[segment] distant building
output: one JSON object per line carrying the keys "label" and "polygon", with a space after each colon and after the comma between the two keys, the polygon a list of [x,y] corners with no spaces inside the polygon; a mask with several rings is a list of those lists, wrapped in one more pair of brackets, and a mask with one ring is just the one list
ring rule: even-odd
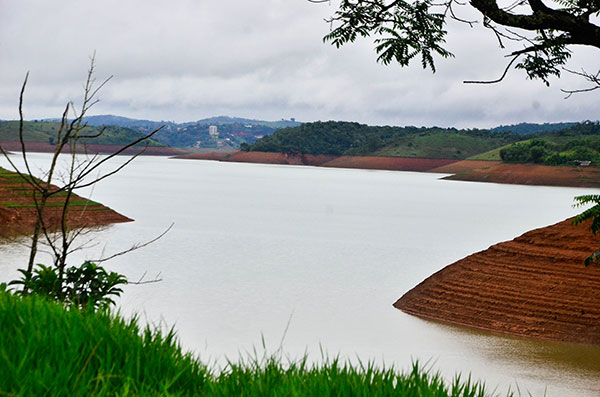
{"label": "distant building", "polygon": [[212,138],[217,139],[218,137],[218,130],[217,126],[213,125],[212,125],[210,126],[209,127],[209,134]]}

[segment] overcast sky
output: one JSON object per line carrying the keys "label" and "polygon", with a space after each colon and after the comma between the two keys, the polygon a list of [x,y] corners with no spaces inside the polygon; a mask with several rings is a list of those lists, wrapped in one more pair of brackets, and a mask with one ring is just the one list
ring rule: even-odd
{"label": "overcast sky", "polygon": [[[474,29],[454,23],[449,26],[448,46],[457,58],[437,61],[438,73],[423,70],[418,61],[408,68],[378,65],[371,40],[366,40],[338,49],[321,41],[330,28],[323,19],[333,14],[337,3],[316,5],[303,0],[105,0],[101,1],[73,0],[0,0],[0,119],[17,119],[18,94],[25,72],[31,71],[24,104],[26,119],[58,117],[68,100],[79,102],[90,55],[96,51],[97,79],[115,76],[100,94],[101,101],[90,114],[109,114],[156,120],[192,121],[212,116],[223,115],[270,120],[295,117],[298,121],[347,120],[371,124],[432,126],[483,127],[524,122],[545,122],[597,120],[600,92],[581,94],[565,100],[560,88],[581,88],[585,83],[567,74],[547,88],[541,82],[526,80],[524,72],[512,70],[504,82],[494,85],[464,85],[464,79],[495,79],[502,73],[506,60],[492,33],[480,27]],[[600,50],[577,49],[570,67],[594,70],[600,67]],[[466,6],[462,15],[474,15]]]}

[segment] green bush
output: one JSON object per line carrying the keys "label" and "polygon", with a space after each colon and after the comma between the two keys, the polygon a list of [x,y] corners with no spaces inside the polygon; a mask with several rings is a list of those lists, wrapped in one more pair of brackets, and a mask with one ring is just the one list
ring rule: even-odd
{"label": "green bush", "polygon": [[57,267],[38,264],[31,272],[21,269],[22,279],[11,281],[8,285],[16,285],[24,287],[16,292],[21,295],[33,294],[49,298],[84,309],[89,308],[93,309],[106,308],[114,303],[112,298],[120,296],[122,289],[118,286],[127,284],[126,277],[118,273],[106,271],[103,267],[87,260],[80,266],[67,267],[64,271]]}

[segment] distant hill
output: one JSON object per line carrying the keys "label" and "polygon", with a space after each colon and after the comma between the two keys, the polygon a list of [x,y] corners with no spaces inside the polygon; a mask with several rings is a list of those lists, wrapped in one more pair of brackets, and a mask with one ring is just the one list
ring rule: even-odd
{"label": "distant hill", "polygon": [[[190,150],[212,148],[221,150],[226,148],[237,149],[241,143],[252,143],[264,136],[272,134],[277,130],[283,128],[299,126],[301,123],[291,120],[268,121],[225,116],[218,116],[185,123],[176,123],[172,121],[156,121],[136,119],[112,115],[99,115],[95,116],[87,116],[84,120],[91,126],[115,126],[129,128],[145,134],[161,127],[163,128],[154,136],[155,140],[169,146],[183,148]],[[218,138],[209,135],[209,128],[212,124],[218,127]],[[45,121],[60,121],[55,119]]]}
{"label": "distant hill", "polygon": [[294,120],[288,120],[282,119],[278,121],[266,121],[262,120],[241,118],[225,116],[216,116],[218,117],[213,117],[199,120],[195,122],[183,123],[184,125],[199,124],[211,124],[215,125],[232,124],[259,125],[270,127],[276,130],[282,128],[295,127],[303,124]]}
{"label": "distant hill", "polygon": [[[114,126],[107,126],[103,134],[99,137],[82,139],[83,143],[103,145],[125,145],[138,139],[145,135],[140,132],[129,128]],[[24,124],[24,141],[55,144],[56,134],[60,127],[60,123],[51,121],[26,121]],[[19,140],[19,121],[4,121],[0,123],[0,142],[14,142]],[[100,127],[94,126],[89,126],[83,131],[87,135],[97,135],[100,131]],[[151,139],[148,146],[161,147],[166,145]]]}
{"label": "distant hill", "polygon": [[576,122],[563,122],[559,123],[545,123],[541,124],[531,123],[522,123],[511,125],[502,125],[491,129],[491,131],[496,132],[510,132],[521,135],[535,134],[544,133],[548,133],[563,130],[579,123]]}
{"label": "distant hill", "polygon": [[306,123],[298,127],[278,130],[272,135],[264,137],[253,144],[242,144],[242,150],[255,151],[311,154],[377,156],[452,159],[462,159],[523,139],[518,135],[506,132],[492,132],[485,130],[458,130],[453,128],[445,129],[441,128],[373,126],[348,122],[329,121],[325,122]]}
{"label": "distant hill", "polygon": [[[569,122],[536,124],[532,123],[523,123],[512,125],[502,125],[489,130],[428,127],[406,127],[372,126],[350,122],[329,122],[301,123],[294,120],[271,121],[225,116],[217,116],[190,122],[181,123],[135,119],[113,115],[97,115],[84,118],[91,129],[109,125],[110,137],[114,141],[119,133],[131,138],[131,133],[145,134],[162,127],[154,137],[156,143],[197,152],[209,150],[224,151],[241,150],[275,152],[298,152],[308,154],[361,155],[450,159],[466,159],[474,156],[481,159],[500,159],[500,148],[522,140],[554,134],[580,134],[581,130],[571,131],[582,123]],[[36,126],[28,127],[29,140],[46,141],[50,138],[44,124],[56,120],[38,122]],[[209,126],[217,126],[217,133],[209,134]]]}
{"label": "distant hill", "polygon": [[135,129],[139,129],[139,127],[143,127],[147,129],[155,129],[165,124],[170,124],[170,122],[133,119],[125,117],[112,115],[99,115],[97,116],[88,116],[84,118],[84,121],[88,123],[88,125],[95,126],[114,126],[125,127]]}

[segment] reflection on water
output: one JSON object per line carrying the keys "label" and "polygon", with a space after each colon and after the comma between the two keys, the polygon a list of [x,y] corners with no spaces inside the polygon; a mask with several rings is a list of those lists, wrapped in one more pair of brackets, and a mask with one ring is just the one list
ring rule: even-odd
{"label": "reflection on water", "polygon": [[[457,335],[457,339],[465,349],[492,362],[502,361],[505,366],[513,368],[526,378],[548,382],[549,375],[566,383],[572,387],[571,391],[575,393],[578,388],[592,380],[598,380],[600,376],[600,346],[548,341],[525,338],[501,334],[423,319],[419,319],[430,326]],[[592,382],[590,391],[596,391],[600,396],[600,383]],[[586,389],[578,391],[582,395],[586,394]],[[565,378],[566,373],[569,377]]]}
{"label": "reflection on water", "polygon": [[422,321],[426,322],[432,326],[454,333],[460,334],[461,339],[465,341],[465,345],[472,348],[481,354],[495,360],[497,359],[504,360],[508,363],[518,360],[535,366],[540,365],[552,367],[556,371],[574,370],[593,373],[600,374],[600,346],[560,342],[546,341],[501,334],[423,319]]}
{"label": "reflection on water", "polygon": [[[287,356],[300,357],[307,351],[312,359],[319,359],[321,350],[352,359],[371,360],[404,369],[416,358],[421,362],[432,360],[445,377],[451,378],[455,373],[470,374],[502,392],[514,384],[536,396],[576,396],[600,396],[599,348],[523,340],[427,322],[407,315],[392,307],[393,302],[428,276],[460,258],[533,229],[554,223],[573,215],[572,197],[590,190],[440,181],[435,174],[426,174],[172,160],[145,156],[96,187],[92,198],[136,220],[132,223],[115,225],[97,234],[98,247],[71,256],[71,264],[128,248],[134,243],[152,240],[174,221],[176,225],[160,242],[108,263],[111,269],[136,280],[146,272],[150,277],[161,273],[163,282],[144,286],[127,286],[118,307],[125,313],[138,313],[151,324],[164,323],[177,329],[184,347],[200,354],[202,359],[233,358],[260,345],[263,337],[270,352],[278,348],[290,317],[291,321],[282,346]],[[15,244],[0,246],[0,282],[17,277],[16,267],[26,261],[27,248]],[[38,153],[31,158],[41,164],[49,157]]]}

